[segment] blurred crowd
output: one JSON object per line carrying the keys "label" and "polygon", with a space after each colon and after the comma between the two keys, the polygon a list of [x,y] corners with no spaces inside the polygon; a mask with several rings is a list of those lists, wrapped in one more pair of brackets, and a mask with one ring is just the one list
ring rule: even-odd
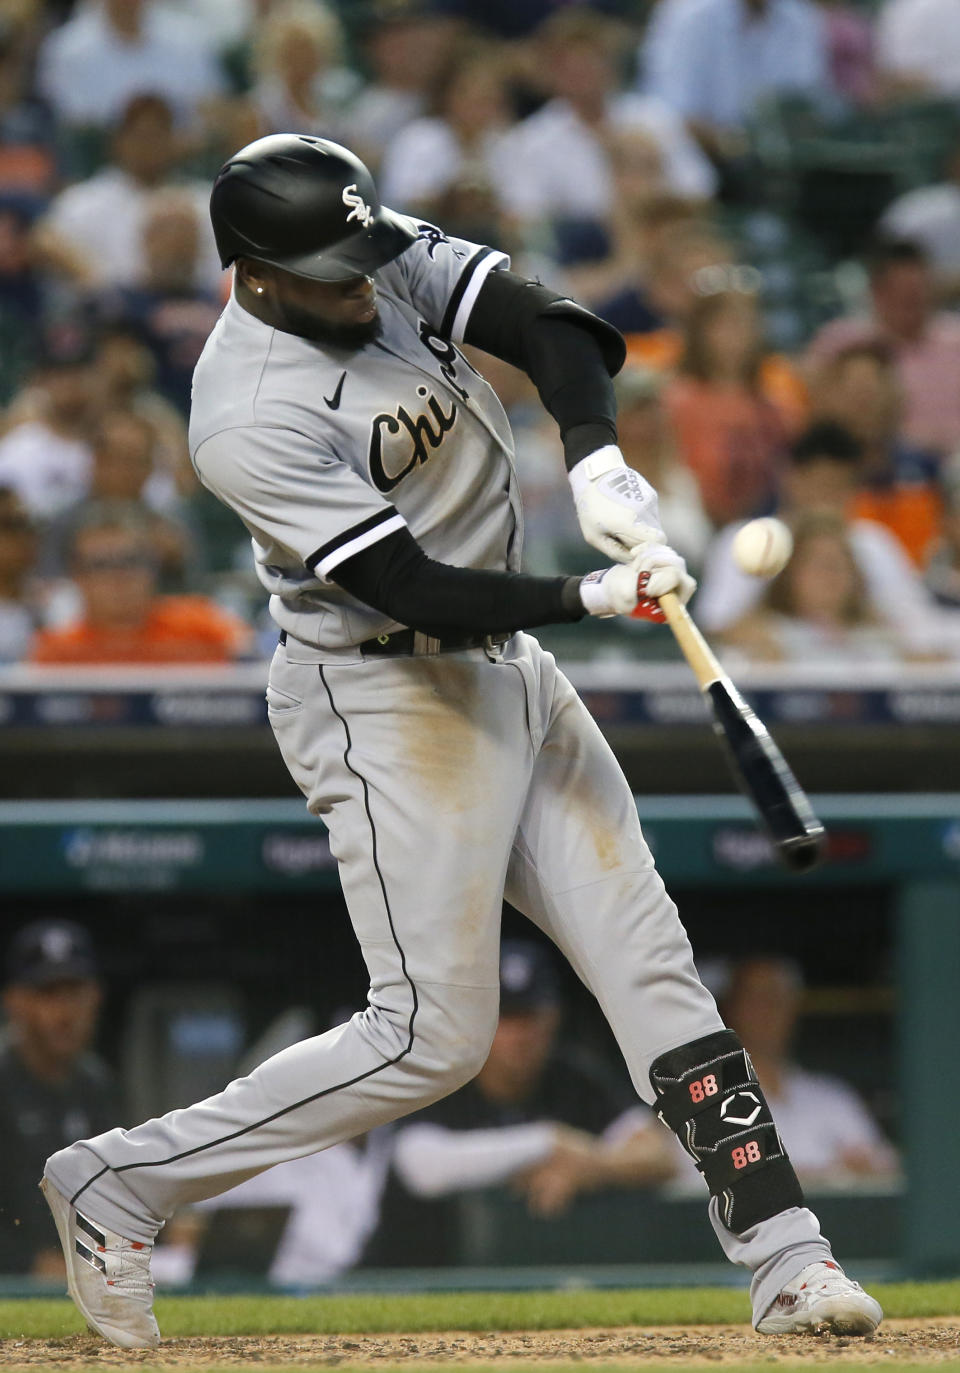
{"label": "blurred crowd", "polygon": [[[617,382],[624,456],[659,488],[664,530],[702,581],[694,611],[733,659],[848,664],[960,658],[960,31],[952,0],[614,0],[588,5],[522,0],[0,0],[0,664],[220,663],[267,654],[275,642],[242,527],[196,484],[185,441],[192,369],[231,286],[215,254],[205,206],[213,173],[236,148],[268,132],[299,130],[343,141],[370,163],[387,204],[511,253],[514,268],[573,294],[626,333],[629,361]],[[495,359],[477,359],[511,415],[527,512],[527,568],[586,572],[598,559],[578,538],[557,435],[526,379]],[[729,552],[739,522],[773,512],[792,526],[796,553],[769,584],[742,576]],[[623,654],[656,654],[656,631],[620,627]]]}

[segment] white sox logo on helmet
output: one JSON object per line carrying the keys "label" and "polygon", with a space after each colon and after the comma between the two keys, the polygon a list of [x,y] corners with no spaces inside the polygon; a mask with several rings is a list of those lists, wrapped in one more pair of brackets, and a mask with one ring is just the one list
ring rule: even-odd
{"label": "white sox logo on helmet", "polygon": [[366,229],[374,222],[374,216],[368,205],[364,202],[358,191],[356,182],[349,186],[345,187],[342,193],[342,201],[350,210],[346,217],[347,223],[356,218]]}

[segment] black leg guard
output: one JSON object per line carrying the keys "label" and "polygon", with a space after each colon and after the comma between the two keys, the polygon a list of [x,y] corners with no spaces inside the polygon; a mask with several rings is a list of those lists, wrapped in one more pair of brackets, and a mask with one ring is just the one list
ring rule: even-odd
{"label": "black leg guard", "polygon": [[719,1199],[721,1221],[736,1235],[785,1209],[803,1205],[803,1192],[780,1138],[749,1057],[735,1032],[724,1029],[661,1055],[651,1066],[651,1083],[658,1097],[658,1115],[677,1135],[707,1182],[711,1195]]}

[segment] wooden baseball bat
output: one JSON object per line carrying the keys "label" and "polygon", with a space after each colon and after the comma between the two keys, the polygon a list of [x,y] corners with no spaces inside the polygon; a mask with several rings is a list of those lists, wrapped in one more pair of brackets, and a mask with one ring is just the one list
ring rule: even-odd
{"label": "wooden baseball bat", "polygon": [[762,721],[740,695],[675,593],[667,593],[659,598],[659,605],[711,709],[714,731],[724,743],[736,781],[755,808],[782,864],[799,873],[815,867],[822,855],[825,832],[808,799]]}

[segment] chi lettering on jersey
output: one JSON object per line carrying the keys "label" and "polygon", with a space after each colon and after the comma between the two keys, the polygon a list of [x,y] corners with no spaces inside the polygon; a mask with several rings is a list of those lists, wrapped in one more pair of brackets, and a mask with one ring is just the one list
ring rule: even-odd
{"label": "chi lettering on jersey", "polygon": [[457,371],[458,363],[462,363],[472,371],[475,371],[467,359],[461,354],[451,342],[435,333],[426,321],[420,319],[418,329],[421,342],[439,364],[441,373],[448,386],[464,401],[468,400],[469,394],[458,380]]}
{"label": "chi lettering on jersey", "polygon": [[369,452],[369,464],[372,483],[383,493],[389,492],[413,470],[427,461],[456,423],[459,409],[454,401],[445,412],[439,399],[424,386],[417,386],[417,395],[426,402],[424,410],[414,418],[402,404],[393,414],[385,412],[376,415],[372,422]]}

